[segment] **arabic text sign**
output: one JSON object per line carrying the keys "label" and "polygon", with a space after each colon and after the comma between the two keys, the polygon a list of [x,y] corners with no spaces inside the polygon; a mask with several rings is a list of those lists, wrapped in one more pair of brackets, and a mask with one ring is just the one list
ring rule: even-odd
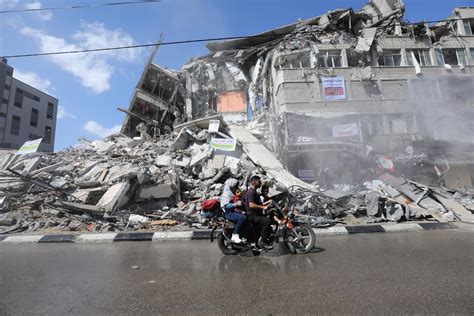
{"label": "arabic text sign", "polygon": [[334,137],[342,137],[355,136],[359,134],[359,132],[357,123],[352,123],[350,124],[340,125],[336,125],[332,127],[333,138]]}
{"label": "arabic text sign", "polygon": [[228,151],[235,151],[236,145],[236,139],[226,139],[216,138],[212,138],[211,141],[211,147],[217,150]]}
{"label": "arabic text sign", "polygon": [[210,120],[208,129],[209,133],[217,133],[219,130],[220,121],[218,120]]}
{"label": "arabic text sign", "polygon": [[40,145],[42,141],[42,138],[39,139],[25,142],[22,146],[18,151],[17,154],[21,155],[31,153],[37,152]]}
{"label": "arabic text sign", "polygon": [[346,94],[345,81],[344,77],[328,77],[324,78],[321,78],[322,82],[324,98],[327,100],[337,100],[346,99]]}

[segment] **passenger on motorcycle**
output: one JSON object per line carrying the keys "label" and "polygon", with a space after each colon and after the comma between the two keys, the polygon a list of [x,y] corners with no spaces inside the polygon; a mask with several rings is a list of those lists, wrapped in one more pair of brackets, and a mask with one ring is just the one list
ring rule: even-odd
{"label": "passenger on motorcycle", "polygon": [[221,197],[220,201],[222,206],[224,210],[224,217],[229,220],[235,223],[235,227],[231,239],[232,242],[236,243],[240,243],[243,241],[240,237],[241,228],[244,223],[247,217],[242,213],[241,209],[243,206],[242,201],[237,199],[234,201],[236,194],[239,189],[238,182],[236,179],[228,178],[224,184],[224,188]]}
{"label": "passenger on motorcycle", "polygon": [[254,226],[259,226],[261,229],[260,234],[264,249],[272,249],[269,239],[271,232],[271,225],[272,221],[267,217],[265,213],[270,203],[264,205],[261,200],[257,190],[262,185],[260,177],[255,175],[250,178],[250,186],[247,191],[245,204],[246,208],[247,218],[250,223]]}

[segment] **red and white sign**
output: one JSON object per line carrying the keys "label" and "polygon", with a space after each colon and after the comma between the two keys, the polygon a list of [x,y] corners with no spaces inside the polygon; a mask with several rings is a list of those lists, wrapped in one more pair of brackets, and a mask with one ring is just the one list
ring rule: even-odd
{"label": "red and white sign", "polygon": [[322,82],[324,98],[327,100],[338,100],[345,99],[347,98],[345,85],[345,81],[344,77],[324,77],[320,79],[322,80]]}
{"label": "red and white sign", "polygon": [[336,125],[332,127],[332,131],[333,137],[344,137],[355,136],[359,134],[359,130],[358,125],[357,123],[349,123],[351,124],[337,125]]}

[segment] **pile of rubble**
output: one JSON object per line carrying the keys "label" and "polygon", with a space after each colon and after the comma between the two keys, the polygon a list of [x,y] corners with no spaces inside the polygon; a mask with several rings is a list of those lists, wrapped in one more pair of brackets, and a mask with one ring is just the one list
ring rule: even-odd
{"label": "pile of rubble", "polygon": [[55,231],[100,231],[134,229],[158,229],[166,225],[199,226],[202,220],[199,214],[199,203],[207,198],[220,195],[223,184],[227,178],[246,179],[257,168],[243,152],[236,150],[228,156],[210,146],[210,133],[205,129],[189,126],[156,139],[132,138],[112,136],[102,141],[83,141],[82,145],[54,154],[35,153],[26,155],[6,154],[0,162],[0,233],[46,230]]}
{"label": "pile of rubble", "polygon": [[381,222],[397,222],[413,220],[435,220],[439,222],[447,222],[458,221],[470,223],[474,223],[474,192],[467,192],[439,187],[431,187],[405,179],[396,177],[387,173],[381,175],[379,179],[367,182],[358,190],[349,188],[328,190],[324,192],[313,192],[297,187],[290,188],[291,203],[303,214],[314,216],[314,221],[319,224],[328,219],[334,220],[347,224],[361,224]]}
{"label": "pile of rubble", "polygon": [[[220,129],[214,133],[209,133],[210,117],[175,126],[174,131],[152,139],[143,132],[141,137],[130,138],[116,135],[101,141],[83,141],[81,145],[54,154],[32,153],[23,155],[10,153],[0,158],[0,234],[27,231],[85,231],[96,232],[146,229],[150,230],[202,228],[208,227],[199,212],[200,203],[206,199],[220,195],[225,181],[230,177],[239,179],[244,186],[251,174],[260,173],[273,184],[273,193],[288,189],[291,204],[303,215],[310,215],[315,224],[321,223],[320,218],[340,221],[346,224],[429,219],[445,222],[457,220],[474,223],[474,196],[469,193],[429,187],[385,174],[380,179],[367,183],[363,190],[332,190],[321,192],[317,190],[317,185],[308,185],[289,173],[274,156],[247,128],[235,125],[227,126],[220,116],[215,116],[220,122]],[[217,134],[234,142],[236,147],[226,151],[212,145]]]}

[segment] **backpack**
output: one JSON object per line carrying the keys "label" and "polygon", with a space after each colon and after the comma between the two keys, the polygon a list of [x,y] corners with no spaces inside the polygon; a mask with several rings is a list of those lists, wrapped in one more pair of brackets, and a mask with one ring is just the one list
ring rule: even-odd
{"label": "backpack", "polygon": [[219,216],[222,212],[222,211],[219,199],[206,199],[201,205],[201,211],[204,212],[211,212],[215,215],[213,216]]}

